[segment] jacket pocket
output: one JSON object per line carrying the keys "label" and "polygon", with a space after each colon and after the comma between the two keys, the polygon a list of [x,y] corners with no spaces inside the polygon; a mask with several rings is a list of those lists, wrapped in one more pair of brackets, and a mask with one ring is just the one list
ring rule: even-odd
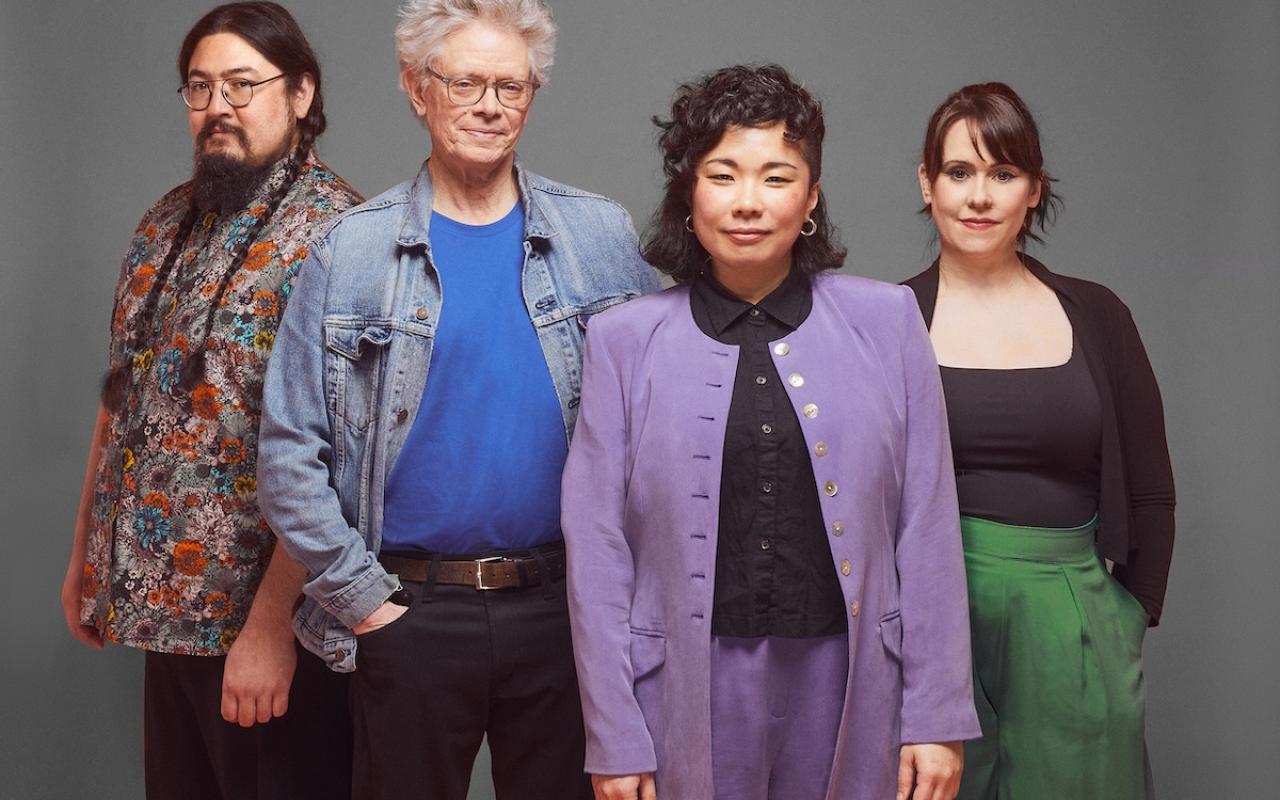
{"label": "jacket pocket", "polygon": [[879,628],[883,644],[886,651],[895,662],[901,663],[902,657],[902,625],[899,610],[895,610],[881,617],[879,621]]}
{"label": "jacket pocket", "polygon": [[630,657],[633,674],[633,680],[637,682],[657,672],[665,662],[666,654],[666,640],[664,635],[657,632],[645,630],[639,630],[632,628],[630,642]]}
{"label": "jacket pocket", "polygon": [[335,419],[357,430],[366,430],[372,420],[378,388],[380,368],[386,349],[392,338],[392,328],[387,322],[348,318],[334,318],[323,321],[326,354],[326,372],[329,378],[328,400]]}

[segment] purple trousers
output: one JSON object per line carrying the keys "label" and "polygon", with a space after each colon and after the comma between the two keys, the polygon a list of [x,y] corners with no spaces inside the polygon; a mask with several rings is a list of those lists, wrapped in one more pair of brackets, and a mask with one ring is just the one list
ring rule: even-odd
{"label": "purple trousers", "polygon": [[809,639],[713,637],[711,651],[712,768],[715,800],[823,800],[826,796],[844,702],[848,670],[848,635],[843,633],[834,636]]}

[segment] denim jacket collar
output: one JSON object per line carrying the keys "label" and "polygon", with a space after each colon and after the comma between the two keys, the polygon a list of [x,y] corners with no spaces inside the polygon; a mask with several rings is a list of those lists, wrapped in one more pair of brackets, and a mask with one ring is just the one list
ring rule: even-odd
{"label": "denim jacket collar", "polygon": [[[397,239],[398,244],[405,247],[425,246],[430,253],[429,226],[433,203],[433,193],[427,161],[424,161],[412,185],[408,210]],[[537,179],[525,170],[517,158],[514,164],[519,195],[524,211],[524,222],[525,240],[540,239],[549,240],[556,235],[556,230],[535,200],[530,184]]]}

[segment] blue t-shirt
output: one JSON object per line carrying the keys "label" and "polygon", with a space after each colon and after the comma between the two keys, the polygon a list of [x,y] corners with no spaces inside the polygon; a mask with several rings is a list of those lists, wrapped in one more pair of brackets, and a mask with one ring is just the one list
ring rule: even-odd
{"label": "blue t-shirt", "polygon": [[383,551],[423,552],[458,555],[527,548],[559,539],[560,477],[568,451],[561,408],[521,290],[524,249],[522,205],[518,203],[503,219],[489,225],[465,225],[433,212],[430,224],[431,257],[440,277],[443,301],[432,350],[430,369],[415,422],[388,479],[385,489]]}

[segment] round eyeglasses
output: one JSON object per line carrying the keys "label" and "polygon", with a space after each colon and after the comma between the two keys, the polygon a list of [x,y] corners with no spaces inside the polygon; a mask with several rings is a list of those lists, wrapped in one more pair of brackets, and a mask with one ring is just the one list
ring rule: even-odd
{"label": "round eyeglasses", "polygon": [[459,106],[468,106],[477,104],[491,86],[500,105],[513,110],[522,110],[528,107],[539,85],[537,82],[513,79],[498,79],[490,81],[477,77],[468,76],[460,77],[447,77],[425,66],[425,71],[445,84],[447,95],[451,102]]}
{"label": "round eyeglasses", "polygon": [[191,81],[179,87],[178,91],[186,105],[193,111],[201,111],[207,109],[212,101],[214,84],[221,83],[220,94],[231,107],[241,108],[250,104],[254,95],[254,88],[285,77],[288,73],[282,73],[276,76],[255,82],[244,78],[238,77],[209,81]]}

